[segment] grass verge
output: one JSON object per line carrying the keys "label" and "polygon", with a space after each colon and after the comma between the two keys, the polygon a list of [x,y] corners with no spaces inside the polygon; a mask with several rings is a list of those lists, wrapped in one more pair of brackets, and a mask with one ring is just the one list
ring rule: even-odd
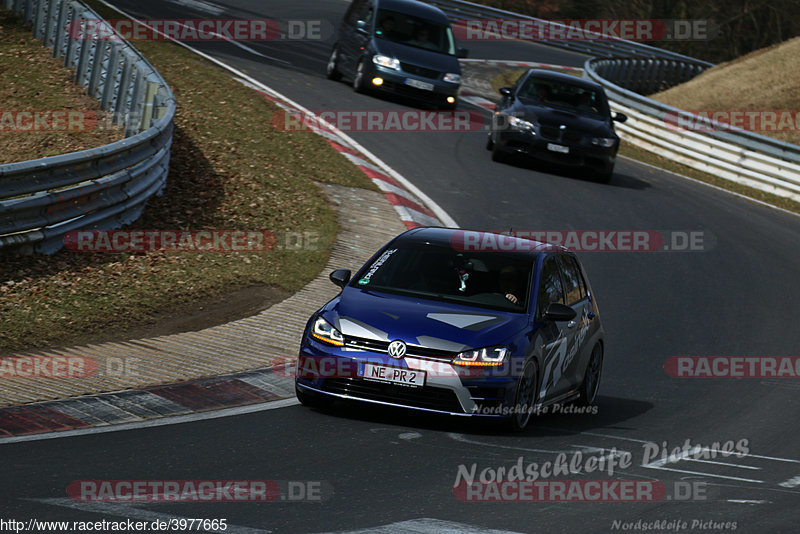
{"label": "grass verge", "polygon": [[[63,60],[53,58],[51,50],[42,46],[41,42],[34,39],[29,29],[23,27],[19,18],[9,11],[0,9],[0,101],[2,105],[0,112],[0,164],[12,163],[89,149],[122,139],[124,134],[122,126],[110,126],[109,115],[102,111],[98,101],[88,96],[83,87],[74,85],[74,71],[63,66]],[[49,114],[50,120],[35,123],[31,117],[33,112],[57,112]],[[74,116],[83,119],[71,121],[74,131],[65,131],[71,124],[60,113],[66,111],[78,112]],[[60,119],[53,121],[54,116]]]}
{"label": "grass verge", "polygon": [[91,254],[65,251],[49,256],[5,257],[0,265],[0,354],[18,350],[125,338],[132,325],[157,327],[161,321],[213,306],[227,295],[250,288],[271,288],[273,297],[279,300],[314,278],[324,266],[338,230],[335,212],[321,196],[316,181],[377,190],[367,177],[329,146],[323,138],[308,131],[282,132],[271,127],[271,115],[283,112],[256,92],[232,80],[227,73],[177,45],[163,42],[136,42],[137,46],[171,86],[178,102],[168,182],[163,196],[151,200],[142,216],[130,228],[191,230],[210,229],[268,230],[276,232],[312,232],[319,238],[316,250],[275,250],[264,253],[181,253]]}

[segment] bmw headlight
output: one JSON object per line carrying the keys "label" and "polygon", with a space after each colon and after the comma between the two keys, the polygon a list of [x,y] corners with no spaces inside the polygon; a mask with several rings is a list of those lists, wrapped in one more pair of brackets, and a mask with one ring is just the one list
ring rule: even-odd
{"label": "bmw headlight", "polygon": [[398,59],[379,54],[374,56],[373,56],[372,60],[374,64],[384,67],[396,70],[400,70],[400,63]]}
{"label": "bmw headlight", "polygon": [[598,146],[608,148],[614,146],[616,139],[612,138],[592,138],[592,144]]}
{"label": "bmw headlight", "polygon": [[453,83],[457,83],[455,84],[461,83],[461,76],[460,74],[450,73],[446,73],[442,79],[446,82]]}
{"label": "bmw headlight", "polygon": [[482,367],[491,367],[503,365],[506,361],[507,357],[510,353],[510,350],[504,347],[490,347],[466,351],[458,354],[452,361],[453,365]]}
{"label": "bmw headlight", "polygon": [[344,339],[342,334],[334,327],[322,317],[318,317],[314,323],[311,335],[315,338],[326,343],[336,346],[344,346]]}
{"label": "bmw headlight", "polygon": [[534,124],[530,122],[513,116],[508,116],[508,122],[511,127],[515,129],[527,131],[534,134]]}

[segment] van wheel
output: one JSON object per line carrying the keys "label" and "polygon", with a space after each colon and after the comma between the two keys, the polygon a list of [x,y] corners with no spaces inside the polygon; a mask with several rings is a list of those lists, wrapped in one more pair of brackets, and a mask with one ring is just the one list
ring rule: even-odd
{"label": "van wheel", "polygon": [[363,93],[366,91],[365,80],[365,70],[364,60],[362,59],[358,64],[354,75],[353,84],[354,91],[358,93]]}
{"label": "van wheel", "polygon": [[339,60],[339,54],[338,47],[334,47],[332,50],[327,63],[326,72],[327,78],[331,80],[337,81],[341,79],[341,73],[339,70],[338,62]]}

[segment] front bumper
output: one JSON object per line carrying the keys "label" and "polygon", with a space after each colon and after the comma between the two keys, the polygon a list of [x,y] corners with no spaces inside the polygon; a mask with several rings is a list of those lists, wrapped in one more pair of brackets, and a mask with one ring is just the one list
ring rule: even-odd
{"label": "front bumper", "polygon": [[[463,368],[446,361],[407,356],[398,360],[381,353],[330,346],[306,338],[301,348],[297,366],[296,385],[303,390],[332,397],[448,415],[490,417],[505,417],[509,410],[503,411],[503,406],[510,406],[515,396],[517,380],[514,376],[506,376],[501,369],[490,369]],[[412,387],[367,379],[363,377],[364,363],[425,372],[426,376],[424,386]]]}
{"label": "front bumper", "polygon": [[[440,105],[446,105],[448,96],[457,98],[459,92],[460,84],[445,82],[439,79],[431,78],[386,68],[373,64],[367,68],[367,82],[372,89],[388,92],[415,100]],[[431,90],[422,89],[409,85],[409,81],[433,85]],[[371,80],[376,77],[383,78],[383,85],[374,85]]]}
{"label": "front bumper", "polygon": [[[507,153],[513,153],[563,166],[591,168],[601,172],[608,171],[614,166],[619,144],[611,147],[603,147],[592,145],[589,137],[568,141],[558,137],[547,137],[529,132],[509,129],[495,132],[495,142],[500,150]],[[568,153],[561,153],[548,148],[549,144],[568,148]]]}

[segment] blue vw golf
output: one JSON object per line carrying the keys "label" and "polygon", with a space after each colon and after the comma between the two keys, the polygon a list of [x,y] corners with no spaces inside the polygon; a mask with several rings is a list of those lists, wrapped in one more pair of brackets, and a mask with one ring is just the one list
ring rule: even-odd
{"label": "blue vw golf", "polygon": [[349,270],[335,270],[329,278],[343,290],[309,319],[302,340],[295,383],[297,396],[303,405],[314,406],[326,399],[347,399],[453,415],[505,418],[516,431],[527,427],[533,415],[549,405],[577,401],[585,405],[595,404],[603,362],[604,335],[595,298],[581,262],[566,248],[503,234],[442,228],[416,228],[399,235],[382,248],[352,278]]}

